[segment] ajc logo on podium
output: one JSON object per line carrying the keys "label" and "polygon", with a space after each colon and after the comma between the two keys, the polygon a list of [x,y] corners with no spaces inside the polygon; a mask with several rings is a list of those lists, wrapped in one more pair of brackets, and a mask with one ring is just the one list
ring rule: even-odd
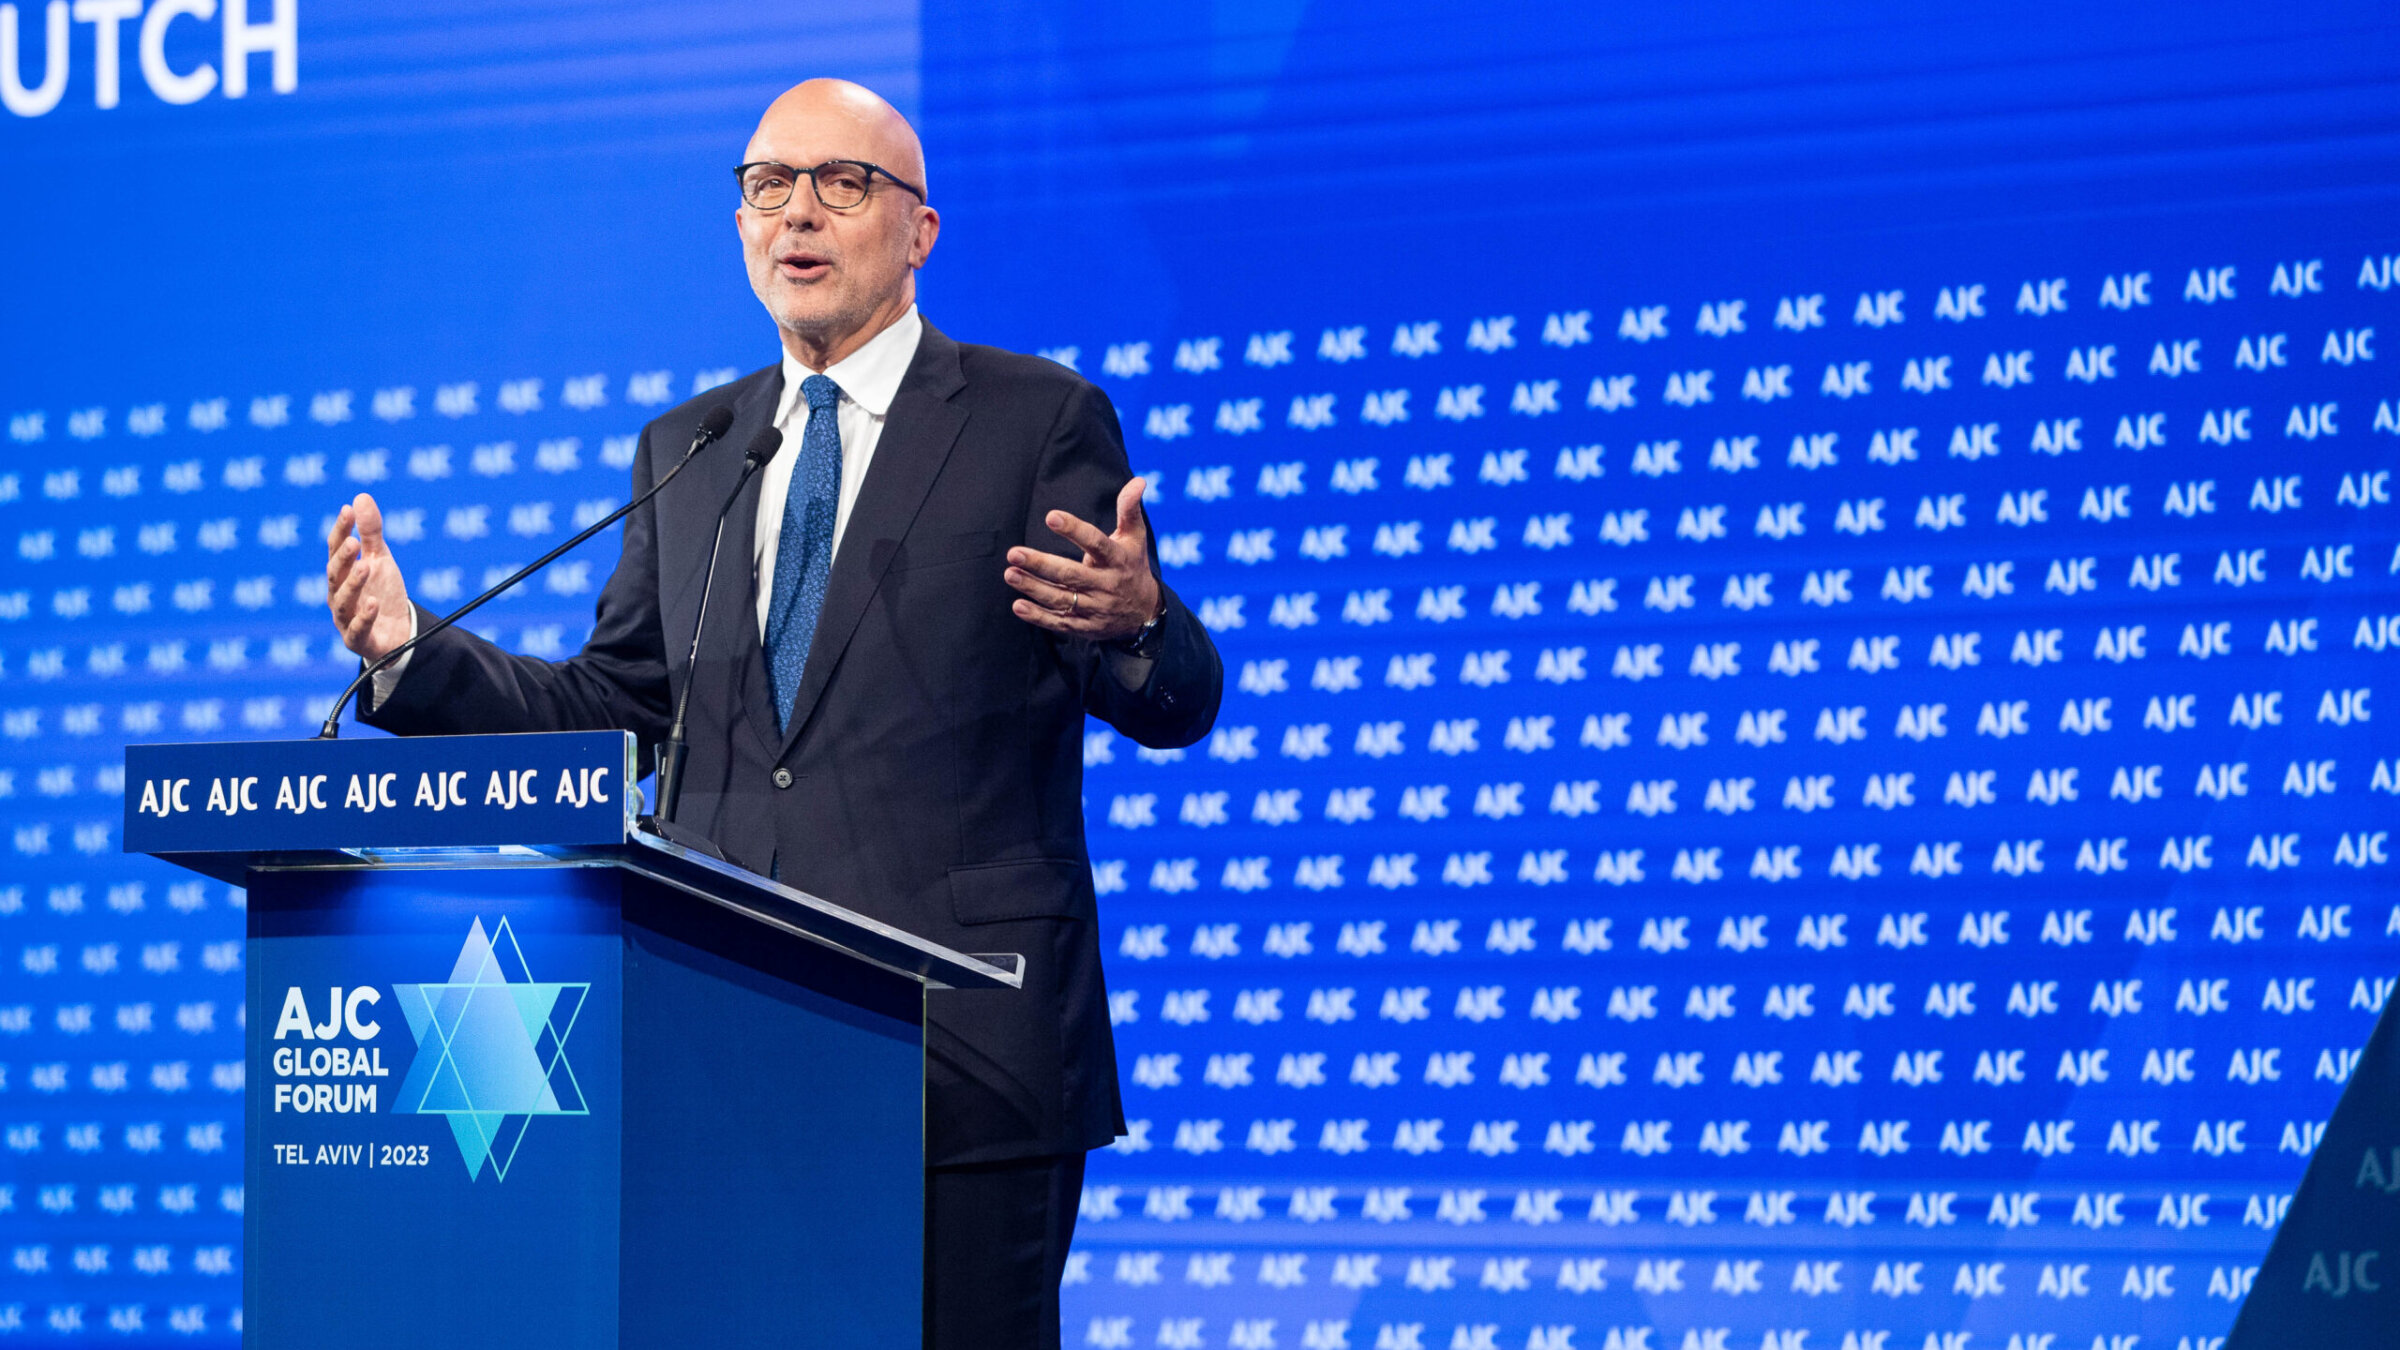
{"label": "ajc logo on podium", "polygon": [[590,993],[589,982],[535,982],[506,918],[488,935],[479,918],[475,919],[447,981],[393,986],[419,1050],[393,1103],[394,1112],[445,1115],[472,1178],[479,1178],[487,1163],[496,1179],[503,1180],[535,1116],[588,1116],[588,1106],[566,1055],[566,1044]]}

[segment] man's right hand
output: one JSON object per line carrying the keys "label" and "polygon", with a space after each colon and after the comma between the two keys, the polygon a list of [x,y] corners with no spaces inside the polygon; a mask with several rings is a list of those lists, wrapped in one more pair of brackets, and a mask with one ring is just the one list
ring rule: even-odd
{"label": "man's right hand", "polygon": [[366,661],[376,661],[409,639],[413,629],[413,614],[401,572],[386,543],[380,510],[371,495],[361,493],[338,513],[328,538],[327,586],[329,610],[346,647]]}

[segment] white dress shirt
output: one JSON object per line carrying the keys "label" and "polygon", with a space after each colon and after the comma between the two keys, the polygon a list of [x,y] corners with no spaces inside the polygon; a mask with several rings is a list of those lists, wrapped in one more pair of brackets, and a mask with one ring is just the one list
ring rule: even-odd
{"label": "white dress shirt", "polygon": [[841,442],[841,477],[831,556],[838,556],[841,541],[874,454],[892,402],[919,346],[925,324],[913,304],[903,315],[847,357],[822,372],[813,371],[787,353],[782,363],[784,386],[774,421],[784,438],[781,449],[762,471],[752,559],[757,623],[763,644],[772,603],[775,568],[788,493],[810,412],[800,385],[811,375],[823,373],[842,389],[836,413]]}

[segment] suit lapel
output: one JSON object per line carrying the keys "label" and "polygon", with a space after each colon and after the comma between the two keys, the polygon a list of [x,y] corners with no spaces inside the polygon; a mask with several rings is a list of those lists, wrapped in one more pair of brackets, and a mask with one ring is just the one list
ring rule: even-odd
{"label": "suit lapel", "polygon": [[[771,425],[784,387],[780,362],[751,380],[733,403],[736,416],[723,445],[710,448],[686,474],[690,490],[671,489],[678,505],[671,516],[661,513],[660,546],[671,584],[666,635],[675,660],[689,650],[718,512],[740,476],[744,451],[761,431]],[[753,475],[729,512],[700,660],[704,669],[728,671],[732,687],[723,692],[737,703],[761,750],[772,756],[780,739],[755,620],[753,568],[757,514],[763,474]],[[782,448],[778,454],[797,453],[795,445]]]}
{"label": "suit lapel", "polygon": [[896,551],[894,544],[904,538],[966,422],[967,414],[947,400],[964,385],[956,344],[927,321],[917,351],[893,401],[839,548],[782,749],[787,753],[809,721]]}

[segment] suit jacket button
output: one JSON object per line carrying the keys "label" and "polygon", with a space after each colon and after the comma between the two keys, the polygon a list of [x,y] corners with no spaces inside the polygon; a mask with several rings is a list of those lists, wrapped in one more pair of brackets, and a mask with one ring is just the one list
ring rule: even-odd
{"label": "suit jacket button", "polygon": [[772,773],[772,780],[775,786],[780,789],[787,789],[791,787],[795,778],[788,768],[779,767]]}

